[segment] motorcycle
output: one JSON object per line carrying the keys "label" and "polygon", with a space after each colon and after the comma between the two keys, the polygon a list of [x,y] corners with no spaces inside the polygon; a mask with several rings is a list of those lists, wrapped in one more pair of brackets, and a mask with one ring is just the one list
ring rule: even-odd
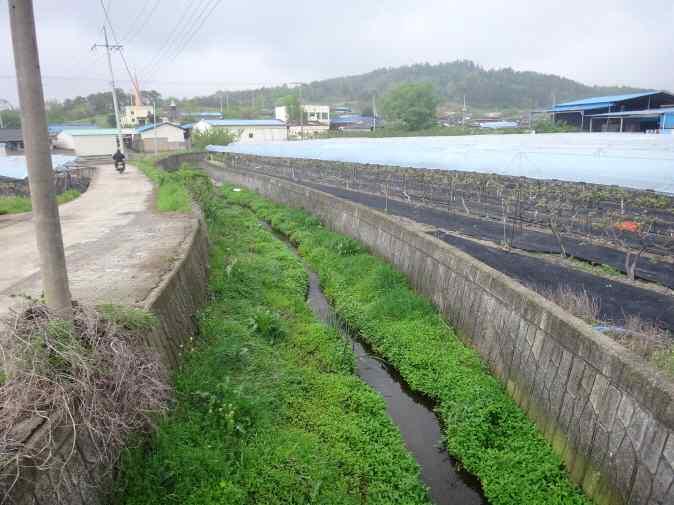
{"label": "motorcycle", "polygon": [[115,161],[115,169],[121,174],[124,172],[125,168],[125,160]]}

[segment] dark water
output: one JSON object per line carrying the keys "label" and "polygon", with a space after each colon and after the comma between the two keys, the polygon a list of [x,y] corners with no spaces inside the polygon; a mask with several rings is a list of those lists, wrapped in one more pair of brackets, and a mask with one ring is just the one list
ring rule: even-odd
{"label": "dark water", "polygon": [[[398,426],[408,449],[414,456],[421,468],[422,479],[429,489],[429,494],[436,505],[475,505],[488,503],[484,497],[478,480],[473,476],[456,468],[456,463],[440,445],[442,436],[441,427],[429,401],[419,395],[412,392],[396,371],[376,357],[366,345],[353,337],[350,331],[341,331],[343,335],[350,340],[357,359],[357,372],[361,379],[382,395],[386,401],[388,414]],[[308,300],[313,311],[320,319],[330,325],[340,327],[340,322],[320,288],[318,276],[307,268],[309,279]]]}

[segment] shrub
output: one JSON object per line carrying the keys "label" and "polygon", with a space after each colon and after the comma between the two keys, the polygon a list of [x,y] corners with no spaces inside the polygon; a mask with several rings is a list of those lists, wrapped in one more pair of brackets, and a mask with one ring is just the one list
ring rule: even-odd
{"label": "shrub", "polygon": [[[53,319],[44,306],[36,305],[4,322],[11,330],[3,364],[5,379],[0,388],[0,466],[0,491],[6,500],[15,482],[27,468],[62,468],[69,463],[59,458],[59,432],[70,428],[79,442],[84,443],[89,459],[105,472],[113,467],[125,442],[132,433],[147,432],[152,428],[155,416],[164,412],[169,393],[166,373],[157,354],[139,345],[139,333],[106,318],[94,310],[77,305],[72,322]],[[26,444],[19,427],[36,419],[50,419],[44,426],[48,431],[39,444]],[[55,470],[51,484],[56,494],[69,487],[68,472]],[[84,475],[86,485],[97,485],[94,475]]]}

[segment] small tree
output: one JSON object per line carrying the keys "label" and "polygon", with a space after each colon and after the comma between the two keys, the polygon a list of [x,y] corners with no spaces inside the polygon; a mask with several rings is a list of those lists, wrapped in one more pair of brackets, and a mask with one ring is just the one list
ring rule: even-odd
{"label": "small tree", "polygon": [[408,83],[397,86],[386,94],[383,99],[383,111],[386,118],[401,125],[408,130],[417,130],[430,127],[435,124],[436,112],[439,100],[431,83]]}
{"label": "small tree", "polygon": [[302,117],[302,107],[298,97],[295,95],[288,95],[278,100],[278,105],[286,107],[289,122],[299,122]]}
{"label": "small tree", "polygon": [[220,128],[212,128],[203,132],[194,132],[192,135],[192,144],[193,148],[201,150],[205,149],[209,145],[227,145],[238,140],[238,136],[228,130]]}
{"label": "small tree", "polygon": [[629,220],[616,220],[608,225],[608,234],[610,240],[625,249],[625,272],[627,273],[629,280],[634,281],[636,277],[636,271],[640,258],[648,251],[657,247],[657,239],[653,231],[653,222],[640,222]]}

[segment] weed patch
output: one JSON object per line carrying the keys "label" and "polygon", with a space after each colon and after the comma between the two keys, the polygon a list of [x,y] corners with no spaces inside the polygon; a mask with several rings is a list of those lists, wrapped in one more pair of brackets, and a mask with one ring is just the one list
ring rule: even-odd
{"label": "weed patch", "polygon": [[[32,208],[30,197],[20,197],[0,197],[0,215],[30,212]],[[69,202],[79,197],[81,194],[78,190],[70,189],[56,196],[57,204],[60,205]]]}
{"label": "weed patch", "polygon": [[385,401],[353,375],[354,357],[335,330],[318,323],[305,301],[308,278],[301,261],[248,210],[227,204],[214,196],[207,179],[183,171],[184,182],[199,199],[209,227],[210,255],[209,302],[199,316],[199,339],[176,376],[176,406],[151,439],[126,451],[116,492],[118,504],[252,504],[279,505],[309,503],[330,505],[351,504],[429,504],[416,464],[405,448],[400,435],[386,414]]}
{"label": "weed patch", "polygon": [[156,208],[161,212],[174,212],[187,213],[191,211],[191,197],[179,174],[175,172],[166,172],[154,166],[153,162],[149,159],[140,159],[135,162],[138,167],[148,178],[152,180],[156,187]]}
{"label": "weed patch", "polygon": [[472,473],[479,477],[486,495],[492,505],[588,504],[588,500],[570,480],[560,459],[483,363],[476,351],[463,344],[430,303],[412,290],[404,277],[382,260],[368,254],[360,246],[337,247],[346,238],[323,228],[304,212],[274,204],[248,191],[233,192],[231,187],[223,186],[222,193],[226,200],[249,208],[275,228],[290,237],[306,260],[319,275],[323,289],[339,313],[379,353],[398,370],[411,387],[435,400],[445,428],[447,450]]}

